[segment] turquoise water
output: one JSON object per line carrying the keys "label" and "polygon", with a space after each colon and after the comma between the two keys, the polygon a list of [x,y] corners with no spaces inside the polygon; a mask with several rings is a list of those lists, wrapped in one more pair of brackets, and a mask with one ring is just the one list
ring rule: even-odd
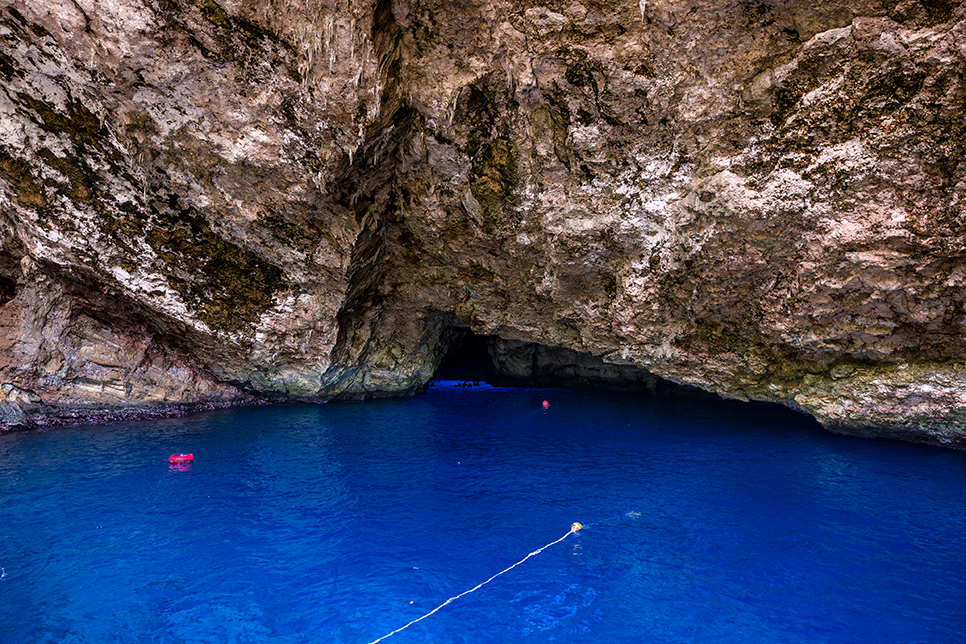
{"label": "turquoise water", "polygon": [[[0,436],[0,642],[325,643],[369,644],[563,536],[575,520],[588,526],[389,639],[387,643],[597,642],[602,643],[947,643],[966,642],[966,454],[916,445],[833,436],[788,409],[553,390],[436,387],[415,399],[222,411],[175,419]],[[166,457],[179,451],[196,454],[191,467],[169,467]]]}

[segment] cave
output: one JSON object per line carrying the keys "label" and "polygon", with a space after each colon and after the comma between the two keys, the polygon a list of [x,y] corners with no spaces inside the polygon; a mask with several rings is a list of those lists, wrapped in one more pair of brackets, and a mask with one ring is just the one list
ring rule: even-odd
{"label": "cave", "polygon": [[[364,399],[409,395],[422,389],[446,353],[436,377],[513,386],[620,390],[637,395],[697,395],[661,377],[698,384],[729,398],[769,401],[803,411],[835,431],[966,446],[966,335],[949,305],[961,301],[958,251],[947,243],[960,216],[965,62],[959,48],[965,7],[950,0],[897,3],[575,3],[508,11],[463,3],[319,2],[113,2],[93,20],[85,2],[14,2],[1,9],[0,74],[9,88],[0,153],[0,303],[5,315],[4,381],[29,390],[49,404],[31,415],[72,424],[103,414],[270,400]],[[167,358],[103,365],[79,354],[116,355],[114,337],[136,338]],[[123,382],[122,397],[89,383]],[[53,374],[50,355],[65,356]]]}
{"label": "cave", "polygon": [[488,336],[483,336],[475,333],[468,329],[453,329],[453,335],[454,339],[433,376],[433,380],[444,381],[485,382],[492,385],[495,378],[494,365],[489,353],[487,340]]}
{"label": "cave", "polygon": [[535,388],[561,388],[628,392],[656,396],[680,396],[710,398],[719,398],[715,394],[664,379],[641,367],[607,362],[601,356],[543,344],[509,339],[494,335],[479,335],[468,329],[456,329],[453,334],[454,340],[432,378],[438,381],[484,382],[493,386]]}

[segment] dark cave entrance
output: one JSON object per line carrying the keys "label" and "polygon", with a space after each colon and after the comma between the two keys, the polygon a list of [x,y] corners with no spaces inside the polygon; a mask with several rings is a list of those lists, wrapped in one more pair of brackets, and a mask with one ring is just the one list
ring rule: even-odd
{"label": "dark cave entrance", "polygon": [[482,383],[502,387],[557,388],[634,392],[657,396],[681,396],[718,399],[717,395],[690,386],[677,384],[659,377],[642,367],[605,362],[600,356],[564,348],[477,334],[468,329],[453,329],[449,348],[434,375],[432,380],[468,383]]}
{"label": "dark cave entrance", "polygon": [[494,375],[494,366],[488,350],[487,336],[482,336],[464,328],[461,333],[457,335],[433,376],[433,380],[446,380],[472,382],[485,382],[489,384]]}

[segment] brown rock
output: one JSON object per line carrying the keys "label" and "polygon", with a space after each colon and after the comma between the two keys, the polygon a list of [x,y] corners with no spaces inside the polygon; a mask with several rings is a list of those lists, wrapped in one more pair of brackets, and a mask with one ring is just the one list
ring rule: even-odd
{"label": "brown rock", "polygon": [[[40,409],[142,409],[284,397],[319,399],[412,393],[423,387],[461,328],[497,338],[502,347],[539,345],[575,378],[609,380],[633,368],[645,390],[656,376],[730,397],[779,402],[807,411],[835,430],[966,447],[963,229],[966,18],[961,3],[943,2],[561,2],[529,7],[505,2],[223,0],[17,2],[0,10],[0,380],[41,398]],[[43,415],[6,396],[4,423],[22,424]]]}

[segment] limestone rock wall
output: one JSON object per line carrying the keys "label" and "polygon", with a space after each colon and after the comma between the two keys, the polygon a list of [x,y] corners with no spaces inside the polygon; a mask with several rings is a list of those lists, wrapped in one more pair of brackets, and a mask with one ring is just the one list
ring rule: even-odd
{"label": "limestone rock wall", "polygon": [[0,371],[7,425],[64,409],[156,409],[280,398],[319,399],[411,393],[423,387],[460,328],[505,339],[506,346],[544,344],[558,360],[631,369],[729,397],[780,402],[812,414],[832,430],[966,447],[966,328],[963,208],[966,87],[966,7],[952,0],[892,1],[565,0],[545,2],[402,0],[220,0],[15,0],[0,6],[0,318],[4,331]]}

